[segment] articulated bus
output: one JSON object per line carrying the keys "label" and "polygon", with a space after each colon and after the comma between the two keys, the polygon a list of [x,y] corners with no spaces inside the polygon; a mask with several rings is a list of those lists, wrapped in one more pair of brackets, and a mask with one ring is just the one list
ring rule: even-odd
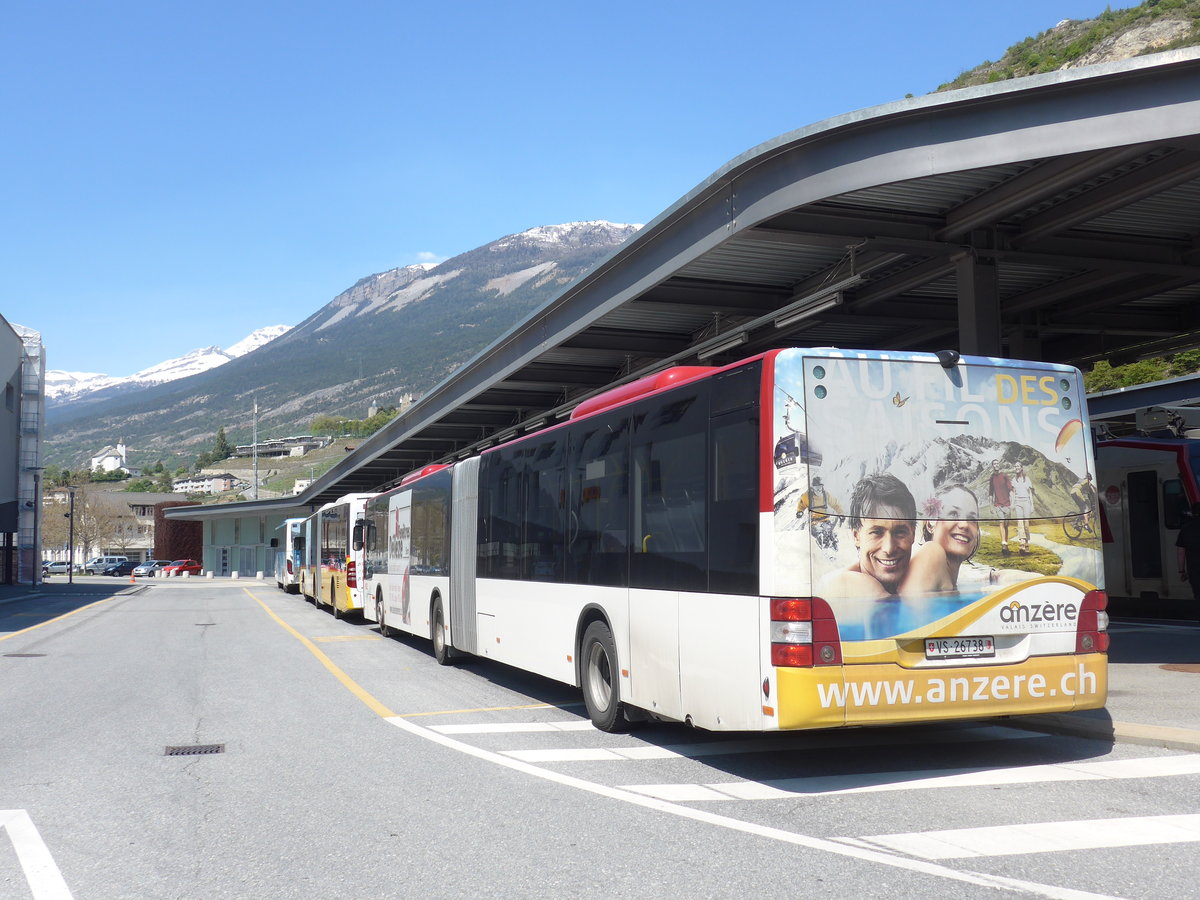
{"label": "articulated bus", "polygon": [[300,575],[300,591],[318,607],[327,605],[336,617],[361,611],[363,593],[359,579],[364,567],[361,530],[355,536],[355,525],[363,518],[366,503],[374,494],[349,494],[325,505],[303,521],[303,536],[304,559]]}
{"label": "articulated bus", "polygon": [[592,723],[608,732],[645,718],[679,721],[712,730],[782,730],[1052,712],[1102,707],[1107,695],[1107,604],[1098,538],[1068,537],[1063,523],[1094,521],[1096,505],[1079,506],[1072,489],[1095,472],[1080,373],[1067,366],[937,354],[784,348],[720,368],[676,367],[581,402],[567,421],[450,465],[432,465],[366,502],[362,533],[365,555],[363,615],[387,632],[402,631],[430,638],[441,664],[461,653],[478,655],[580,687]]}
{"label": "articulated bus", "polygon": [[276,530],[281,534],[277,540],[279,545],[276,551],[275,567],[276,581],[278,587],[288,593],[298,593],[301,569],[304,557],[304,518],[288,518]]}
{"label": "articulated bus", "polygon": [[1191,584],[1182,579],[1177,563],[1175,543],[1191,505],[1200,501],[1200,440],[1184,437],[1128,437],[1101,441],[1097,444],[1098,488],[1104,535],[1104,562],[1112,596],[1136,599],[1137,605],[1129,610],[1141,614],[1154,614],[1166,611],[1189,612],[1194,601]]}

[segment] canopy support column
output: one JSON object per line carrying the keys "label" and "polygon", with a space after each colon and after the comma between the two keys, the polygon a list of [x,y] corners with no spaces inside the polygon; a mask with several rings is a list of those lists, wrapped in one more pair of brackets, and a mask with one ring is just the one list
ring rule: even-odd
{"label": "canopy support column", "polygon": [[978,259],[974,253],[968,250],[955,258],[958,294],[959,351],[964,354],[1000,357],[1001,353],[1000,318],[998,277],[995,263],[989,259]]}

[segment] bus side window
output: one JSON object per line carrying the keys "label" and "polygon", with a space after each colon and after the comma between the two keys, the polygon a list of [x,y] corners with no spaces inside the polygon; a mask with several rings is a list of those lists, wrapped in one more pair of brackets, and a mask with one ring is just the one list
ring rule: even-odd
{"label": "bus side window", "polygon": [[671,590],[708,590],[706,549],[707,545],[706,465],[707,397],[701,389],[683,396],[673,395],[650,406],[643,415],[634,415],[632,488],[632,530],[630,583],[631,587]]}
{"label": "bus side window", "polygon": [[1187,514],[1189,505],[1180,479],[1175,478],[1162,481],[1162,504],[1164,519],[1164,524],[1167,529],[1177,530],[1181,527],[1183,516]]}
{"label": "bus side window", "polygon": [[568,581],[574,583],[613,586],[628,586],[629,478],[629,419],[624,414],[600,416],[588,420],[586,429],[575,432],[571,437],[569,454],[568,559]]}
{"label": "bus side window", "polygon": [[709,564],[709,590],[716,592],[754,595],[759,589],[758,566],[758,540],[759,418],[752,408],[712,418],[710,423],[712,495],[710,503]]}
{"label": "bus side window", "polygon": [[530,447],[526,452],[523,492],[523,537],[521,555],[523,579],[533,581],[562,582],[564,575],[566,529],[565,508],[566,480],[564,452],[565,438],[557,437]]}

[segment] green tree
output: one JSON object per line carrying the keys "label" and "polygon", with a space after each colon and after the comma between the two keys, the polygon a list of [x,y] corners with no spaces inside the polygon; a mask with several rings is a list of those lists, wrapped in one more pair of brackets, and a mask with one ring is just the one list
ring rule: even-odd
{"label": "green tree", "polygon": [[235,447],[228,442],[223,426],[220,426],[216,435],[212,452],[212,461],[218,461],[226,459],[233,455]]}

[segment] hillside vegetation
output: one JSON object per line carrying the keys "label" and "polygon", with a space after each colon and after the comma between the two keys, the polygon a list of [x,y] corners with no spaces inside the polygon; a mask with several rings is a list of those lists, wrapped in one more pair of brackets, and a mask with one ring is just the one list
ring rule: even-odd
{"label": "hillside vegetation", "polygon": [[1148,0],[1138,6],[1117,10],[1108,9],[1092,20],[1063,20],[1049,30],[1015,44],[997,61],[987,61],[939,87],[939,91],[997,82],[1014,78],[1118,60],[1140,55],[1200,44],[1200,0]]}

